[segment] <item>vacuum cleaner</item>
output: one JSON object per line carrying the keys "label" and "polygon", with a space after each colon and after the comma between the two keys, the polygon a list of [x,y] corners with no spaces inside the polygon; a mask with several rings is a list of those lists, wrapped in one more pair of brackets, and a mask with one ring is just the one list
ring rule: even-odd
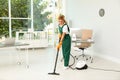
{"label": "vacuum cleaner", "polygon": [[[83,60],[77,62],[76,67],[74,68],[71,67],[75,64],[75,59],[73,55],[71,54],[69,54],[73,57],[74,61],[73,59],[74,62],[70,65],[69,66],[70,68],[74,70],[75,69],[80,70],[85,69],[89,68],[88,67],[85,61],[81,61]],[[52,73],[47,73],[50,75],[61,75],[58,73],[56,73],[57,59],[58,61],[59,50],[57,50],[56,59],[55,60],[54,69]],[[59,41],[60,43],[60,40]]]}
{"label": "vacuum cleaner", "polygon": [[79,60],[76,65],[75,67],[77,70],[81,70],[89,68],[88,67],[88,66],[85,61],[81,60]]}
{"label": "vacuum cleaner", "polygon": [[[88,68],[88,66],[86,62],[87,61],[81,60],[80,60],[76,62],[76,61],[75,57],[71,54],[70,54],[73,59],[73,62],[70,66],[69,64],[69,68],[71,68],[73,70],[84,70]],[[71,67],[73,66],[76,65],[74,66],[76,67]],[[76,63],[77,64],[75,64],[75,63]]]}

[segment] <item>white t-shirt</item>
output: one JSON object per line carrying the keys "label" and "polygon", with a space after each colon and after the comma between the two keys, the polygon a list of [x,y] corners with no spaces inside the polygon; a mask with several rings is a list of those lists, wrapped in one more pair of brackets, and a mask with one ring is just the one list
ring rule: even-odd
{"label": "white t-shirt", "polygon": [[69,34],[68,28],[67,25],[64,25],[63,28],[63,32],[66,32],[64,33]]}

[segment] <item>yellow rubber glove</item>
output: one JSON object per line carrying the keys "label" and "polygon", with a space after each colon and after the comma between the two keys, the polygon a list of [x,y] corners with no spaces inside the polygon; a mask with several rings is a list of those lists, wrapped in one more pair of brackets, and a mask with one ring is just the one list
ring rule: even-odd
{"label": "yellow rubber glove", "polygon": [[57,50],[59,50],[60,49],[62,45],[62,41],[61,40],[57,46]]}

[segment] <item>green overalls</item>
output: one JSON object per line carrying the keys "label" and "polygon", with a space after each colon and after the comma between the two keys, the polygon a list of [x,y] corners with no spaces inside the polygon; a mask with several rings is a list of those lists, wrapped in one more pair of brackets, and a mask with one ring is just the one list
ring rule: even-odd
{"label": "green overalls", "polygon": [[[69,66],[70,53],[71,49],[71,38],[69,34],[66,34],[64,37],[62,44],[62,50],[64,61],[64,66]],[[69,32],[69,28],[67,24],[64,24],[61,28],[59,25],[59,32],[62,36],[63,31],[63,27],[66,25],[67,25],[68,29]]]}

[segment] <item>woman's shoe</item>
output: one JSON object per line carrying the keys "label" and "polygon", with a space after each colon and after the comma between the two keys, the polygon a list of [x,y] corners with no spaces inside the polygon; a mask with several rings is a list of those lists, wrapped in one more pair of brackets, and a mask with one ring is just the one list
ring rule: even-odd
{"label": "woman's shoe", "polygon": [[70,68],[68,66],[64,66],[65,71],[66,70]]}

